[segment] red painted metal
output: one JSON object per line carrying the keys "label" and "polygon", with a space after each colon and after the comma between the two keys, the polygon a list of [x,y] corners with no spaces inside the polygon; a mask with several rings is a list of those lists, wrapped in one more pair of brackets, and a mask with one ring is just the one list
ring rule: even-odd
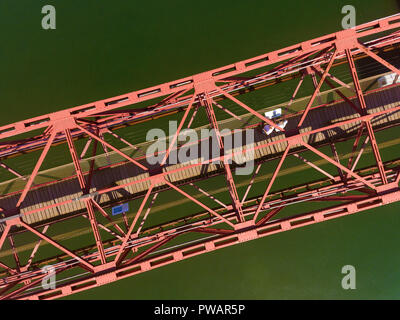
{"label": "red painted metal", "polygon": [[[235,183],[229,163],[224,162],[222,165],[224,166],[228,189],[232,200],[232,203],[238,215],[240,221],[244,223],[243,211],[242,207],[236,187]],[[216,131],[214,131],[217,137],[218,142],[221,152],[225,152],[224,144],[219,128],[217,119],[213,109],[213,103],[211,98],[206,94],[206,98],[201,100],[201,103],[205,108],[211,127]]]}
{"label": "red painted metal", "polygon": [[323,83],[324,83],[325,79],[329,73],[330,70],[337,55],[337,49],[335,49],[334,53],[333,53],[328,65],[322,76],[320,81],[316,87],[315,90],[308,103],[298,124],[298,127],[301,127],[313,103],[316,97],[319,93]]}
{"label": "red painted metal", "polygon": [[274,172],[272,177],[269,182],[267,187],[262,198],[254,216],[253,221],[255,223],[260,212],[265,202],[266,198],[268,195],[274,182],[277,177],[279,171],[288,154],[290,148],[290,144],[288,144]]}
{"label": "red painted metal", "polygon": [[[367,114],[367,108],[359,80],[354,62],[350,48],[345,50],[351,71],[352,76],[357,95],[363,114]],[[368,120],[364,122],[367,129],[369,138],[373,149],[374,154],[379,170],[383,184],[387,184],[387,179],[385,173],[379,150],[372,126],[370,121]],[[388,64],[385,65],[388,66]]]}
{"label": "red painted metal", "polygon": [[[43,299],[60,297],[101,285],[216,249],[304,226],[363,211],[400,200],[399,180],[400,172],[382,160],[371,122],[374,118],[400,110],[400,105],[368,114],[366,104],[354,61],[355,56],[366,55],[400,75],[400,71],[374,52],[400,43],[400,14],[363,24],[353,29],[344,30],[212,70],[157,86],[41,116],[0,127],[0,157],[5,158],[38,148],[43,150],[21,193],[15,210],[2,210],[4,229],[0,238],[0,250],[8,237],[13,251],[15,267],[0,262],[0,267],[5,270],[5,276],[0,281],[0,299]],[[21,220],[20,210],[52,145],[66,141],[82,194],[87,211],[83,214],[89,221],[95,244],[89,251],[71,250],[45,234],[48,226],[41,231]],[[161,170],[167,162],[183,126],[190,127],[199,109],[203,108],[208,116],[209,124],[216,130],[220,147],[224,148],[213,106],[217,106],[235,119],[242,119],[216,101],[223,98],[227,99],[284,134],[282,138],[205,160],[201,163],[190,163],[166,172]],[[93,142],[93,157],[100,142],[106,153],[110,149],[144,172],[151,172],[146,177],[120,185],[96,190],[96,197],[135,184],[148,182],[150,186],[145,192],[139,208],[131,222],[125,219],[126,232],[112,218],[90,192],[94,163],[92,159],[86,180],[80,162]],[[315,89],[301,115],[296,130],[289,132],[234,96],[240,90],[266,83],[291,74],[301,77],[288,103],[292,104],[306,76],[314,77]],[[142,159],[129,156],[104,139],[105,132],[134,150],[138,147],[112,131],[116,127],[178,110],[185,111],[169,146],[163,153],[163,159],[158,170],[149,170]],[[256,198],[246,199],[260,168],[259,164],[241,201],[240,200],[229,162],[235,155],[276,145],[282,143],[286,146],[263,194]],[[185,221],[183,226],[171,226],[149,234],[143,231],[143,226],[160,191],[155,186],[162,183],[205,210],[197,214],[201,219]],[[168,175],[199,166],[220,162],[224,171],[231,203],[224,203],[191,182],[192,186],[217,203],[219,207],[212,209],[168,179]],[[334,89],[349,106],[360,113],[360,117],[328,124],[305,132],[300,131],[311,109],[327,107],[325,105],[313,106],[324,82]],[[302,139],[307,136],[346,125],[362,123],[355,140],[347,166],[343,165],[332,143],[335,161]],[[294,156],[328,177],[314,188],[293,187],[291,196],[271,192],[272,186],[278,182],[280,171],[289,154]],[[84,269],[82,276],[65,282],[50,290],[35,287],[43,278],[42,270],[32,263],[42,239],[65,254],[55,265],[58,274],[70,269]],[[331,68],[338,60],[348,62],[360,108],[340,90],[336,88],[330,80],[349,89],[349,86],[331,74]],[[39,239],[26,264],[20,258],[12,237],[16,229],[35,234]],[[341,202],[328,208],[272,220],[287,207],[303,201]],[[334,176],[291,149],[299,144],[338,168],[339,176]],[[377,169],[366,174],[355,169],[367,142],[371,142]],[[212,234],[199,240],[165,248],[172,240],[191,232]],[[25,211],[24,216],[77,201],[70,198]],[[139,109],[120,109],[126,106],[155,99],[162,99],[158,103]],[[89,137],[79,157],[74,145],[74,138]],[[99,227],[113,235],[112,245],[106,245],[100,236]],[[96,210],[109,221],[115,230],[111,230],[97,221]],[[393,33],[362,44],[363,37],[377,35],[384,31]],[[240,74],[272,66],[269,71],[244,77]],[[355,160],[353,161],[365,127],[368,135]],[[43,130],[42,135],[21,139],[19,135],[27,135],[39,129]],[[356,190],[364,194],[356,195],[349,193]],[[143,215],[142,214],[153,193],[152,199]],[[316,75],[321,77],[316,83]]]}

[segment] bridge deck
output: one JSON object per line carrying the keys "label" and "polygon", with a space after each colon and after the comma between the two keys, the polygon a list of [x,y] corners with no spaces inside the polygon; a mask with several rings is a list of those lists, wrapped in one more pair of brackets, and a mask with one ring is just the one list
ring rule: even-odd
{"label": "bridge deck", "polygon": [[[76,178],[70,178],[61,181],[57,181],[44,186],[35,187],[29,192],[20,213],[66,200],[79,198],[82,194]],[[147,177],[150,174],[130,163],[123,163],[108,168],[97,170],[93,173],[91,192],[105,188],[127,183]],[[305,132],[337,122],[358,117],[356,111],[345,102],[337,102],[326,108],[317,108],[310,111],[300,131]],[[48,220],[85,211],[85,202],[77,200],[71,203],[48,209],[25,216],[22,219],[29,224],[43,223]],[[365,96],[367,106],[369,113],[391,108],[397,105],[400,100],[400,87],[396,86],[372,93]],[[144,193],[150,186],[150,181],[145,181],[99,196],[95,199],[99,204],[106,205],[134,198]],[[328,132],[322,132],[305,137],[307,143],[314,145],[326,142],[330,140],[334,141],[347,136],[354,136],[361,123],[354,123],[338,127]],[[215,163],[207,166],[199,166],[168,175],[170,182],[178,182],[189,179],[195,179],[205,175],[216,173],[219,168]],[[256,150],[254,157],[256,161],[262,159],[275,157],[284,151],[287,143],[280,143]],[[400,111],[374,118],[372,124],[375,129],[399,123]],[[21,193],[15,193],[11,195],[4,195],[0,200],[0,207],[7,209],[14,209]],[[255,139],[256,145],[284,138],[284,134],[275,132],[268,136],[258,130]],[[295,127],[299,120],[300,114],[288,116],[288,123],[286,127],[289,130]],[[167,165],[164,170],[169,171],[187,164]],[[358,101],[353,99],[354,104],[358,105]],[[163,186],[162,182],[156,186]]]}

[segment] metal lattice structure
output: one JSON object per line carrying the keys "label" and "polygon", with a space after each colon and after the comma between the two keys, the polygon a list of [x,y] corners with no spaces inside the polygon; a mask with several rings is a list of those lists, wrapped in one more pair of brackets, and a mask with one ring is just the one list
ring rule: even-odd
{"label": "metal lattice structure", "polygon": [[[383,162],[375,135],[377,130],[383,130],[400,122],[400,105],[392,102],[376,109],[366,101],[370,94],[383,100],[387,91],[399,101],[400,95],[396,84],[366,93],[361,88],[359,76],[354,61],[363,55],[372,58],[399,76],[400,70],[378,55],[379,51],[400,45],[400,15],[395,15],[268,53],[219,68],[153,87],[102,100],[0,127],[0,159],[11,159],[32,150],[42,150],[31,174],[25,178],[11,165],[2,163],[2,167],[18,177],[26,179],[24,188],[14,194],[15,206],[2,206],[0,249],[8,238],[14,251],[15,267],[0,263],[0,267],[4,270],[0,285],[0,296],[4,299],[44,299],[61,297],[118,280],[165,265],[228,246],[304,226],[360,212],[400,200],[399,180],[400,174],[397,160]],[[220,99],[229,100],[263,122],[273,127],[276,132],[275,139],[267,139],[238,151],[233,150],[207,160],[170,166],[168,160],[181,131],[191,125],[199,109],[204,110],[210,125],[217,133],[220,149],[225,147],[214,108],[220,108],[234,118],[241,118],[219,104]],[[281,79],[299,74],[300,79],[292,96],[287,97],[290,105],[306,77],[313,79],[315,89],[304,109],[287,117],[291,125],[285,128],[237,98],[239,92]],[[120,136],[113,130],[124,125],[134,127],[137,122],[173,112],[181,116],[177,130],[163,156],[161,166],[147,166],[145,159],[130,156],[103,138],[108,133],[131,148],[137,147]],[[27,197],[39,187],[33,184],[51,147],[63,143],[67,145],[76,174],[62,183],[68,184],[79,183],[79,197],[44,203],[37,207],[27,206]],[[78,202],[85,209],[79,213],[88,219],[96,244],[89,249],[73,251],[45,234],[50,222],[30,222],[29,217]],[[36,245],[28,262],[22,262],[18,255],[18,248],[13,245],[13,235],[17,232],[30,232],[58,249],[63,253],[54,264],[57,274],[72,270],[83,271],[82,275],[69,280],[48,291],[38,287],[45,275],[40,268],[31,263],[41,242]],[[151,233],[144,233],[142,227],[158,194],[166,190],[174,190],[197,205],[204,211],[194,213],[183,224],[166,227]],[[118,183],[111,187],[95,188],[92,182],[97,174],[92,161],[88,171],[82,169],[81,161],[92,143],[94,155],[99,144],[117,154],[137,172],[136,178]],[[279,172],[288,156],[294,156],[325,175],[325,179],[306,188],[292,187],[290,196],[271,192],[273,184],[279,185]],[[125,225],[119,225],[104,208],[111,205],[111,200],[101,200],[103,196],[119,190],[144,185],[135,196],[141,203],[132,220],[125,219]],[[274,155],[256,158],[257,167],[244,196],[240,198],[229,161],[239,154],[262,152],[274,147]],[[320,139],[320,145],[331,145],[334,159],[321,151],[314,138],[337,127],[349,133],[340,139],[354,140],[351,157],[345,166],[335,150],[335,141]],[[225,176],[230,203],[223,203],[193,182],[208,179],[213,173]],[[263,163],[279,159],[271,178],[267,181],[264,193],[254,198],[247,199],[247,195]],[[289,205],[306,201],[322,201],[334,204],[323,209],[272,220],[276,215]],[[348,98],[334,83],[344,87],[349,87],[330,73],[331,67],[337,63],[347,64],[353,81],[354,95]],[[330,86],[342,99],[335,104],[314,105],[324,83]],[[160,251],[172,240],[187,233],[208,234],[213,236]],[[337,168],[337,175],[332,175],[299,154],[308,150]],[[375,165],[364,170],[355,170],[356,166],[367,144],[372,147]],[[217,202],[218,206],[211,208],[182,189],[183,184],[188,184]],[[112,224],[112,229],[105,230],[116,236],[111,241],[103,242],[99,228],[106,229],[96,220],[99,213]],[[173,175],[200,169],[203,165],[220,164],[205,175],[194,173],[190,179],[176,179]],[[349,112],[328,122],[314,120],[321,114],[340,107]],[[89,139],[80,156],[76,150],[75,140]],[[136,104],[148,102],[149,106],[135,109]],[[161,99],[158,103],[152,104],[153,99]],[[362,194],[351,194],[355,189]],[[251,71],[257,75],[246,76]],[[50,182],[46,188],[54,188]]]}

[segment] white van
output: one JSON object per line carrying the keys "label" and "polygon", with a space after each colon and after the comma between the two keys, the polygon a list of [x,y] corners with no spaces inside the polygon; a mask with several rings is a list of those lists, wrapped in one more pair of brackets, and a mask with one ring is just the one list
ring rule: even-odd
{"label": "white van", "polygon": [[278,117],[280,117],[282,114],[282,109],[280,108],[275,109],[270,111],[265,112],[264,115],[266,118],[271,119]]}
{"label": "white van", "polygon": [[[396,73],[392,73],[378,78],[377,83],[378,81],[378,86],[381,87],[387,86],[393,84],[396,78],[397,74]],[[397,77],[397,79],[396,83],[399,83],[400,81],[400,77]]]}
{"label": "white van", "polygon": [[[264,115],[266,118],[271,119],[279,117],[282,115],[282,109],[280,108],[276,108],[278,109],[273,109],[275,110],[265,112]],[[263,128],[263,130],[266,135],[270,135],[274,130],[278,132],[279,131],[281,130],[277,129],[276,129],[272,126],[268,124],[266,124]],[[287,120],[284,120],[276,124],[281,128],[285,128],[288,122]]]}

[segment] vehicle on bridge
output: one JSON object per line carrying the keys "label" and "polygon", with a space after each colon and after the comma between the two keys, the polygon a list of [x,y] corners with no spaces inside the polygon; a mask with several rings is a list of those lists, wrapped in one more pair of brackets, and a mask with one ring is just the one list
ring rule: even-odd
{"label": "vehicle on bridge", "polygon": [[[273,109],[275,110],[265,112],[264,114],[266,118],[271,119],[278,118],[282,116],[282,109],[280,108],[276,108],[278,109]],[[268,124],[265,124],[264,122],[263,128],[263,132],[267,135],[270,135],[275,129],[275,131],[279,131],[279,130]],[[288,121],[286,120],[280,121],[277,125],[283,129],[287,125]]]}
{"label": "vehicle on bridge", "polygon": [[377,80],[379,88],[380,87],[382,87],[394,84],[395,83],[399,83],[400,81],[399,77],[396,73],[392,73],[381,77]]}

